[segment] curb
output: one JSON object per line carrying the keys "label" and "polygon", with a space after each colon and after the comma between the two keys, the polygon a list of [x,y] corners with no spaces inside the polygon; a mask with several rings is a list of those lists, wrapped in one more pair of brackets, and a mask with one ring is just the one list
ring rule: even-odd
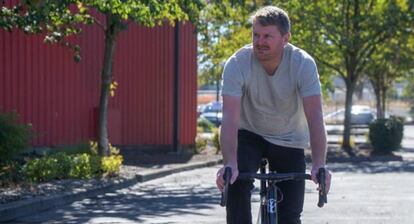
{"label": "curb", "polygon": [[124,179],[104,186],[72,193],[67,193],[57,196],[44,196],[27,200],[19,201],[14,202],[0,206],[0,221],[1,223],[14,220],[19,217],[27,216],[36,213],[53,208],[57,208],[60,206],[74,202],[88,197],[92,197],[97,195],[131,186],[135,184],[159,178],[175,173],[206,167],[212,166],[222,163],[221,159],[211,161],[180,165],[176,167],[166,168],[154,171],[145,171],[141,174],[137,174],[133,179]]}

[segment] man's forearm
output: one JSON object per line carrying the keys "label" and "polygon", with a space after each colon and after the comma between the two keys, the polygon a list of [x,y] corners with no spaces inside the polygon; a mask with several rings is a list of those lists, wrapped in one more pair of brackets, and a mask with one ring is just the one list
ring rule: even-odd
{"label": "man's forearm", "polygon": [[313,123],[309,125],[310,133],[312,157],[312,162],[313,166],[324,166],[326,163],[327,141],[325,128],[323,122],[324,121],[317,121],[315,122],[310,122]]}
{"label": "man's forearm", "polygon": [[320,95],[314,95],[316,96],[311,96],[304,98],[304,110],[308,125],[310,136],[310,142],[312,153],[312,161],[313,167],[318,167],[326,165],[326,159],[327,143],[325,127],[323,119],[322,104],[322,99]]}
{"label": "man's forearm", "polygon": [[220,140],[223,158],[224,165],[233,167],[237,169],[237,152],[238,132],[240,117],[240,102],[241,98],[236,96],[229,96],[223,95],[223,113]]}
{"label": "man's forearm", "polygon": [[222,152],[224,165],[228,165],[237,168],[237,136],[238,132],[237,128],[231,126],[234,126],[230,124],[223,124],[221,131],[220,141],[221,145]]}

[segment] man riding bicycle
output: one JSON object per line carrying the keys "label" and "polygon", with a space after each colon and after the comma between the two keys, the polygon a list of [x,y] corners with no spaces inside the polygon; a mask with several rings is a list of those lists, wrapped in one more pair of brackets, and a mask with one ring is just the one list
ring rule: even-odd
{"label": "man riding bicycle", "polygon": [[[312,168],[311,173],[312,179],[316,184],[317,180],[316,175],[319,169],[325,167],[326,161],[326,133],[323,120],[321,90],[317,67],[312,57],[303,50],[289,43],[290,33],[290,23],[287,13],[281,9],[273,6],[268,6],[258,10],[252,17],[253,29],[252,33],[253,43],[242,48],[232,55],[226,62],[223,73],[223,86],[222,90],[223,104],[223,114],[220,140],[223,154],[224,166],[218,171],[216,181],[218,188],[222,191],[224,182],[222,176],[225,167],[230,167],[232,172],[231,183],[228,194],[227,207],[227,223],[239,224],[252,222],[251,207],[250,201],[253,184],[252,180],[236,180],[239,172],[257,172],[263,157],[267,158],[270,170],[281,173],[290,172],[299,172],[304,173],[306,168],[304,150],[310,146],[312,151]],[[303,209],[305,184],[304,180],[276,183],[284,199],[279,203],[279,223],[286,224],[295,223],[301,223],[300,218]],[[331,174],[326,169],[326,192],[329,191]]]}

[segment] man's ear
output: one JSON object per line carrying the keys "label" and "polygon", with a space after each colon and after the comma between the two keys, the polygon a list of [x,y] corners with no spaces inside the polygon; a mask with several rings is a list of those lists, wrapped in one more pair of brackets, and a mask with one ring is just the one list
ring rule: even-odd
{"label": "man's ear", "polygon": [[285,46],[287,43],[288,43],[291,36],[291,33],[290,32],[286,32],[288,33],[284,34],[282,38],[283,38],[283,42]]}

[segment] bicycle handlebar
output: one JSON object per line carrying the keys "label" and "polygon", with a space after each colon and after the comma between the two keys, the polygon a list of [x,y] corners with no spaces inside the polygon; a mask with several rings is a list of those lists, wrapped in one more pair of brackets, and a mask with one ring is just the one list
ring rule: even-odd
{"label": "bicycle handlebar", "polygon": [[223,207],[225,207],[227,202],[228,190],[228,189],[230,182],[232,174],[231,168],[229,167],[225,167],[225,170],[223,175],[224,183],[225,183],[223,191],[221,196],[221,200],[220,205]]}
{"label": "bicycle handlebar", "polygon": [[[266,174],[254,173],[240,173],[237,179],[253,179],[253,178],[261,180],[271,180],[276,182],[290,180],[311,180],[311,175],[303,173],[270,173]],[[320,168],[317,175],[318,181],[320,185],[318,207],[323,207],[324,204],[327,203],[327,198],[325,180],[326,176],[324,168]],[[220,204],[223,208],[226,206],[228,193],[228,189],[230,181],[232,175],[230,167],[226,167],[224,173],[223,177],[225,185],[221,196],[221,200]]]}
{"label": "bicycle handlebar", "polygon": [[278,181],[293,180],[302,180],[306,179],[309,180],[311,179],[311,175],[303,173],[270,173],[266,174],[254,173],[240,173],[238,177],[238,179],[253,179],[266,180],[270,180],[278,182]]}
{"label": "bicycle handlebar", "polygon": [[319,168],[317,176],[318,180],[318,182],[320,186],[319,194],[318,207],[322,208],[327,201],[326,186],[325,178],[326,178],[325,168]]}

